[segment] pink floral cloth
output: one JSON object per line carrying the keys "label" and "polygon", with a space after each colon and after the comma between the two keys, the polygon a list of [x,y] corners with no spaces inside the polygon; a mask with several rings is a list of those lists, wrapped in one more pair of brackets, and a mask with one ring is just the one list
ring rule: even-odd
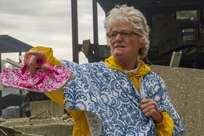
{"label": "pink floral cloth", "polygon": [[18,68],[5,68],[0,75],[0,83],[6,86],[22,89],[25,89],[31,91],[43,93],[48,92],[54,91],[64,86],[64,84],[68,81],[71,74],[71,72],[69,68],[68,67],[60,66],[53,66],[52,68],[46,71],[44,71],[40,69],[38,69],[35,75],[31,75],[30,72],[26,71],[22,72],[22,69]]}

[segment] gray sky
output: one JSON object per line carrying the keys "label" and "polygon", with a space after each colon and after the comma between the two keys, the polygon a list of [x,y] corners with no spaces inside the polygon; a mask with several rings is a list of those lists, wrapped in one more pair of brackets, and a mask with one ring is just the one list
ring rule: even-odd
{"label": "gray sky", "polygon": [[[63,59],[72,60],[72,41],[71,18],[71,0],[0,0],[0,35],[6,34],[18,39],[24,42],[33,46],[41,45],[53,48],[54,54],[57,58]],[[78,13],[79,39],[79,43],[82,43],[82,40],[90,39],[92,43],[93,39],[92,20],[92,0],[78,0]],[[99,44],[106,44],[105,33],[103,26],[103,21],[105,17],[103,12],[98,5],[98,11],[100,16],[98,17],[99,21]],[[82,52],[79,55],[80,63],[87,62]],[[3,57],[16,58],[16,54],[5,54],[1,56]]]}

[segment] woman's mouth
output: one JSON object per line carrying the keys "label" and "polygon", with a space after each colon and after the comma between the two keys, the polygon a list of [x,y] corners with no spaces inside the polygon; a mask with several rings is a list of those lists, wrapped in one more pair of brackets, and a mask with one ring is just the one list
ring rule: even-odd
{"label": "woman's mouth", "polygon": [[113,49],[120,48],[125,48],[125,46],[123,45],[117,45],[113,47],[115,48]]}

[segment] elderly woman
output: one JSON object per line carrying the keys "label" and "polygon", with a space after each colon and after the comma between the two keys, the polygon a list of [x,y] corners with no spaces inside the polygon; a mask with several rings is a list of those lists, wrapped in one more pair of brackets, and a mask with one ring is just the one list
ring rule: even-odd
{"label": "elderly woman", "polygon": [[74,136],[90,135],[125,136],[152,136],[156,135],[161,136],[169,136],[173,135],[178,136],[184,132],[184,127],[178,114],[171,103],[164,81],[146,65],[142,60],[148,54],[149,44],[149,28],[143,14],[138,10],[133,7],[123,6],[117,6],[109,12],[105,20],[105,27],[107,34],[107,42],[112,55],[103,62],[100,62],[84,64],[79,65],[68,61],[62,60],[60,61],[52,56],[52,49],[39,46],[32,49],[25,54],[25,63],[30,67],[30,71],[33,75],[36,71],[32,67],[36,65],[38,59],[43,59],[52,65],[61,65],[68,66],[76,78],[68,82],[63,88],[50,93],[46,93],[51,99],[61,105],[64,105],[66,109],[74,119],[75,123],[73,133]]}

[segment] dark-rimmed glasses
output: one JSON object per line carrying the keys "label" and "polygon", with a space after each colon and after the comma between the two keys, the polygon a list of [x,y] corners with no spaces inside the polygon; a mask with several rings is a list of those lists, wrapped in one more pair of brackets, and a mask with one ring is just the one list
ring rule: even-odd
{"label": "dark-rimmed glasses", "polygon": [[119,33],[121,37],[126,38],[131,37],[133,35],[138,35],[138,34],[132,31],[124,30],[125,31],[121,31],[119,32],[115,31],[109,32],[105,35],[108,35],[106,36],[112,39],[116,38]]}

